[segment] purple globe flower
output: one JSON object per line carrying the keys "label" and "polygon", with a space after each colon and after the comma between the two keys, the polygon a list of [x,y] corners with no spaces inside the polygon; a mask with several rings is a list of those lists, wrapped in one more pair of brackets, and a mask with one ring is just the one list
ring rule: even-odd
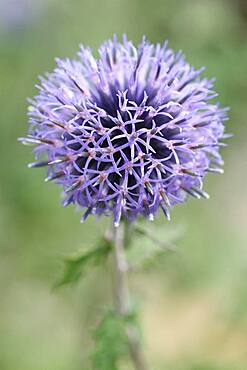
{"label": "purple globe flower", "polygon": [[85,209],[82,221],[91,213],[113,215],[115,227],[119,224],[121,217],[132,221],[142,214],[152,220],[160,207],[169,220],[169,209],[172,205],[184,202],[188,194],[198,198],[208,196],[202,189],[202,181],[207,172],[221,172],[222,162],[218,147],[224,145],[218,141],[224,137],[224,122],[227,110],[210,101],[217,96],[212,89],[213,81],[198,77],[204,69],[196,70],[186,62],[181,51],[177,54],[166,45],[152,45],[144,39],[137,48],[125,36],[121,44],[115,38],[104,43],[99,50],[99,59],[95,59],[90,49],[82,46],[79,53],[79,60],[56,60],[57,68],[51,73],[40,79],[39,94],[32,100],[29,110],[30,128],[28,137],[19,139],[24,143],[37,145],[35,151],[37,162],[30,164],[29,167],[49,166],[47,181],[54,180],[63,186],[65,196],[64,205],[74,203]]}

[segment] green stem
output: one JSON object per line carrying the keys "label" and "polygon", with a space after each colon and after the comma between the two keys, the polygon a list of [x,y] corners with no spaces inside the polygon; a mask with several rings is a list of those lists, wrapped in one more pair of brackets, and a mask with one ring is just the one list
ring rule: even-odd
{"label": "green stem", "polygon": [[[127,273],[128,269],[128,265],[126,260],[125,251],[124,241],[126,240],[125,229],[126,225],[124,223],[120,223],[119,227],[114,229],[114,293],[116,308],[117,312],[122,316],[126,316],[131,313],[130,308],[130,297],[129,293]],[[131,359],[136,370],[147,370],[147,366],[145,361],[144,356],[139,339],[137,328],[133,325],[129,323],[126,328],[126,331]]]}

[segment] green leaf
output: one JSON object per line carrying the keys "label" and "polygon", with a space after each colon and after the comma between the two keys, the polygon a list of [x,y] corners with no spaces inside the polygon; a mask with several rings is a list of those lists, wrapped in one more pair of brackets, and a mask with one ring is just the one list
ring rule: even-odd
{"label": "green leaf", "polygon": [[101,246],[81,252],[77,252],[76,254],[68,256],[64,259],[65,265],[64,272],[62,276],[55,286],[55,287],[59,287],[63,285],[77,282],[87,270],[94,266],[101,264],[107,257],[112,247],[107,241],[102,241]]}
{"label": "green leaf", "polygon": [[118,370],[118,366],[119,360],[123,357],[128,354],[128,341],[126,333],[126,326],[128,323],[129,318],[118,315],[115,311],[109,311],[103,318],[100,324],[93,334],[93,338],[95,342],[95,347],[92,353],[92,362],[94,370]]}
{"label": "green leaf", "polygon": [[153,263],[162,256],[168,252],[177,252],[178,250],[175,244],[176,240],[181,236],[183,230],[176,228],[166,228],[162,225],[154,223],[150,224],[143,224],[140,222],[133,225],[132,236],[132,242],[130,247],[127,251],[127,255],[129,266],[134,269],[152,264]]}

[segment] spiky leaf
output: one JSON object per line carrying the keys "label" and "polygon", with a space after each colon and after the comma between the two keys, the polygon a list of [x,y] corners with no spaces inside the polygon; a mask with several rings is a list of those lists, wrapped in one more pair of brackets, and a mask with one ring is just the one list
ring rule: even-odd
{"label": "spiky leaf", "polygon": [[62,276],[57,283],[56,287],[77,282],[84,273],[92,267],[101,264],[107,257],[111,249],[111,245],[106,241],[102,241],[100,246],[81,252],[77,252],[76,254],[68,256],[64,259],[65,265],[64,271]]}

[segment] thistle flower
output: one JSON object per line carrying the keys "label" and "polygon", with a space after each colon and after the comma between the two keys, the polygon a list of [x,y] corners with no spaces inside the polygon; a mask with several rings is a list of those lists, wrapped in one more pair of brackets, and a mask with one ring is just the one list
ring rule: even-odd
{"label": "thistle flower", "polygon": [[104,43],[99,50],[99,59],[95,58],[89,48],[81,46],[78,60],[56,60],[57,67],[52,73],[40,78],[39,95],[30,101],[29,116],[30,127],[28,137],[19,139],[25,144],[34,144],[37,161],[28,167],[48,166],[48,176],[45,181],[53,180],[62,185],[64,190],[64,206],[73,203],[85,209],[82,221],[91,213],[113,215],[115,227],[119,224],[121,217],[132,221],[142,214],[152,220],[160,207],[169,220],[169,208],[175,204],[184,202],[188,195],[198,198],[209,196],[202,189],[203,179],[207,172],[223,172],[220,167],[223,163],[218,148],[223,145],[220,141],[224,136],[224,120],[226,120],[226,110],[211,101],[216,95],[212,89],[214,81],[199,77],[204,68],[196,70],[186,62],[181,52],[176,53],[168,47],[167,43],[152,45],[144,39],[137,48],[124,36],[121,44],[115,38]]}

